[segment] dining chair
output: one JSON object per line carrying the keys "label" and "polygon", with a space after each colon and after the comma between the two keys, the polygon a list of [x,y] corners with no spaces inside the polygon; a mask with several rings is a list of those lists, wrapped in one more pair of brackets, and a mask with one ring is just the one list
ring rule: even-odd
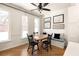
{"label": "dining chair", "polygon": [[33,32],[34,35],[38,34],[38,32]]}
{"label": "dining chair", "polygon": [[51,49],[52,48],[51,45],[52,34],[50,35],[49,33],[46,41],[43,41],[43,44],[46,50],[48,51],[48,50],[49,45]]}
{"label": "dining chair", "polygon": [[48,33],[44,32],[42,33],[45,35]]}
{"label": "dining chair", "polygon": [[29,45],[27,51],[31,46],[32,50],[32,54],[33,54],[35,45],[37,45],[39,51],[39,49],[38,42],[35,42],[33,39],[33,35],[29,35],[27,34],[28,39],[29,43]]}

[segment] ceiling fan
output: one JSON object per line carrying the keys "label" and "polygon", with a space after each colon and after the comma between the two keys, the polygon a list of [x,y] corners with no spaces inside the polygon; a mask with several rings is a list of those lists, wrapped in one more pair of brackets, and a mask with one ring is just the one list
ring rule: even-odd
{"label": "ceiling fan", "polygon": [[42,10],[47,11],[51,11],[51,10],[47,8],[43,8],[45,7],[50,3],[40,3],[37,5],[33,3],[30,3],[33,5],[37,7],[37,9],[30,10],[32,11],[37,10],[41,13]]}

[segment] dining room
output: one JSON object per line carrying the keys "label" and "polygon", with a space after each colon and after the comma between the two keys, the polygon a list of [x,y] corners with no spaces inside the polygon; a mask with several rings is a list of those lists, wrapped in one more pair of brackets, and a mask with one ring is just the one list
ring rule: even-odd
{"label": "dining room", "polygon": [[[65,51],[70,49],[70,45],[68,45],[68,42],[74,42],[78,43],[79,42],[78,38],[78,28],[79,30],[78,26],[79,22],[78,19],[79,15],[78,17],[79,4],[71,3],[0,3],[0,56],[64,56]],[[67,49],[67,46],[69,46],[69,49]],[[77,35],[75,35],[76,33]],[[77,20],[74,20],[75,19]]]}

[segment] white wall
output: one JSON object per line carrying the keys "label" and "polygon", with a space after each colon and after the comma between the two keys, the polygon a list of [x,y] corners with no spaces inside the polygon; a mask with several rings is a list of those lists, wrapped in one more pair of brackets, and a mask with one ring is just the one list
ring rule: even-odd
{"label": "white wall", "polygon": [[[78,42],[79,44],[79,4],[72,4],[72,6],[67,8],[62,9],[57,11],[54,11],[48,14],[46,14],[44,18],[47,17],[52,17],[51,24],[51,29],[43,29],[43,31],[47,32],[48,33],[56,33],[54,32],[59,33],[64,33],[65,34],[65,38],[69,41]],[[54,15],[58,15],[59,14],[64,14],[65,15],[64,18],[65,25],[65,29],[61,29],[63,30],[60,29],[58,29],[56,30],[57,29],[52,29],[53,27],[53,17]],[[42,24],[44,25],[44,23]],[[42,27],[44,28],[44,26]],[[44,19],[43,20],[44,22]]]}
{"label": "white wall", "polygon": [[[79,42],[79,4],[76,4],[72,5],[72,6],[61,10],[55,11],[51,13],[46,15],[45,17],[50,17],[51,16],[52,17],[52,21],[50,22],[52,22],[51,27],[52,27],[49,31],[49,29],[44,29],[42,30],[47,32],[48,33],[56,32],[59,33],[64,33],[65,35],[65,37],[68,41]],[[51,29],[54,27],[52,26],[53,24],[53,15],[62,14],[62,12],[65,16],[64,17],[65,22],[64,20],[65,24],[65,29],[62,30],[58,29],[60,30],[56,29],[58,30],[55,29]]]}
{"label": "white wall", "polygon": [[[44,19],[42,19],[42,25],[43,23],[42,29],[43,27],[43,32],[46,32],[50,34],[53,33],[53,34],[56,33],[64,34],[64,37],[62,38],[65,38],[67,42],[67,29],[68,23],[67,25],[68,19],[67,20],[68,16],[68,8],[64,8],[59,10],[53,11],[49,12],[51,13],[44,14],[46,15],[42,18],[51,17],[51,29],[44,29]],[[53,16],[58,15],[60,14],[64,14],[64,22],[65,28],[63,29],[53,29]],[[64,48],[64,42],[52,41],[52,45],[54,45],[61,48]],[[67,44],[67,43],[66,42],[66,44]]]}
{"label": "white wall", "polygon": [[24,13],[20,11],[16,10],[12,8],[1,5],[0,4],[0,9],[5,10],[3,11],[8,11],[9,13],[9,22],[10,20],[9,29],[9,34],[10,38],[9,36],[10,41],[6,42],[4,42],[0,43],[0,51],[3,50],[10,48],[12,48],[26,43],[27,42],[26,39],[22,39],[21,37],[22,29],[22,24],[21,26],[22,20],[22,15],[24,15],[24,14],[28,16],[28,20],[29,26],[28,25],[29,33],[32,33],[34,29],[34,25],[33,20],[34,22],[34,16],[26,13]]}
{"label": "white wall", "polygon": [[[67,24],[66,23],[67,23],[67,12],[68,11],[67,8],[61,9],[60,10],[53,11],[48,14],[47,14],[44,16],[45,19],[46,17],[51,17],[51,29],[43,29],[43,31],[47,32],[47,33],[65,33]],[[53,16],[55,16],[55,15],[64,14],[64,24],[65,24],[65,28],[64,29],[53,29]],[[44,19],[43,20],[44,21]],[[44,26],[43,27],[44,28]],[[44,22],[43,23],[44,23]],[[44,24],[43,24],[44,25]]]}
{"label": "white wall", "polygon": [[69,8],[68,9],[68,29],[67,27],[68,39],[69,41],[78,42],[79,44],[79,4],[76,5]]}

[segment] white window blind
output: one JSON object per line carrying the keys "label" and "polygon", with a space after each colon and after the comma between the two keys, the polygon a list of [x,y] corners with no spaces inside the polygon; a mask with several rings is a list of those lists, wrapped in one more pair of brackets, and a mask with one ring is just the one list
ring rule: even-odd
{"label": "white window blind", "polygon": [[9,16],[8,13],[9,12],[3,11],[0,10],[0,42],[9,41],[8,35],[9,33],[9,27],[8,16]]}
{"label": "white window blind", "polygon": [[34,31],[36,32],[40,32],[40,19],[37,17],[35,17],[34,24]]}
{"label": "white window blind", "polygon": [[25,15],[23,15],[22,18],[22,38],[27,38],[28,28],[28,17]]}

